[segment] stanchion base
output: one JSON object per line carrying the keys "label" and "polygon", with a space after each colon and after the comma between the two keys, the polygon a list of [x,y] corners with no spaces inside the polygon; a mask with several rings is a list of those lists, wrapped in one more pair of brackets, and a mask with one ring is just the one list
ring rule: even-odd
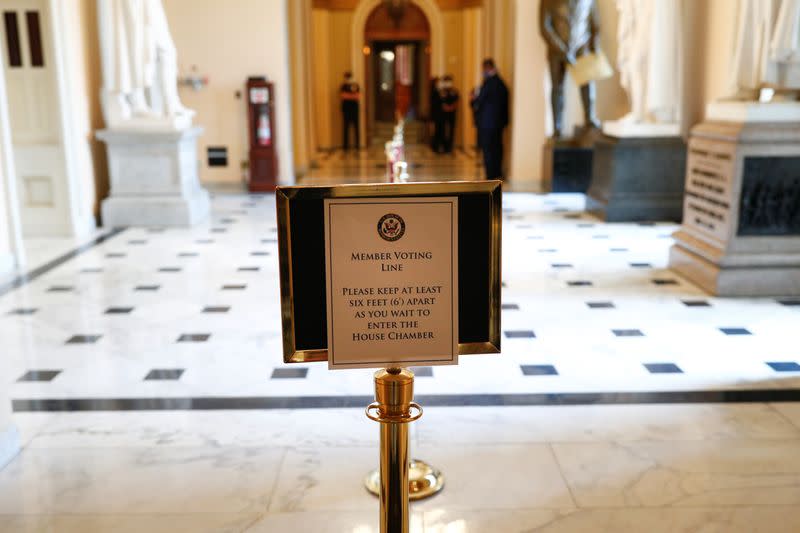
{"label": "stanchion base", "polygon": [[[444,477],[441,472],[423,461],[417,460],[411,460],[409,466],[409,500],[415,501],[427,498],[436,494],[444,488]],[[367,475],[364,482],[367,490],[375,496],[379,496],[380,492],[380,475],[379,470],[374,470]]]}

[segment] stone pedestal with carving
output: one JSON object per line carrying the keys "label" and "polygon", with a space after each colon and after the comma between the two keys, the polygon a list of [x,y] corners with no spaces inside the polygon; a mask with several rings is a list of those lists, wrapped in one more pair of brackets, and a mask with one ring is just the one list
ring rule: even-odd
{"label": "stone pedestal with carving", "polygon": [[686,146],[682,138],[674,135],[665,137],[621,137],[607,135],[597,140],[594,145],[592,179],[587,198],[587,210],[610,222],[667,220],[680,222],[682,214],[686,156]]}
{"label": "stone pedestal with carving", "polygon": [[[745,122],[714,121],[713,109],[709,109],[712,119],[693,128],[689,144],[683,224],[675,235],[676,241],[670,252],[670,267],[710,293],[723,296],[800,296],[800,124],[789,122],[769,122],[757,120]],[[740,116],[751,114],[752,110],[741,110]]]}
{"label": "stone pedestal with carving", "polygon": [[208,192],[200,186],[198,175],[197,140],[203,128],[196,127],[175,131],[148,131],[102,130],[97,132],[97,137],[107,144],[111,188],[110,197],[103,201],[102,208],[103,224],[108,227],[125,226],[187,226],[195,224],[208,216],[210,205]]}
{"label": "stone pedestal with carving", "polygon": [[586,193],[592,177],[592,161],[593,151],[591,143],[586,143],[571,139],[551,139],[545,143],[543,150],[543,179],[546,189],[556,193]]}

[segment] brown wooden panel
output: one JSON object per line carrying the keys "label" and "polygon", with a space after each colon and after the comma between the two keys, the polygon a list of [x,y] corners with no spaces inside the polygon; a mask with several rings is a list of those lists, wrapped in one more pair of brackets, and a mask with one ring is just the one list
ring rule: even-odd
{"label": "brown wooden panel", "polygon": [[44,65],[43,47],[41,33],[39,13],[36,11],[25,11],[28,34],[31,63],[32,67],[43,67]]}
{"label": "brown wooden panel", "polygon": [[19,30],[18,26],[17,13],[13,11],[7,11],[3,13],[5,31],[6,35],[9,67],[21,67],[22,65],[21,52],[19,38]]}

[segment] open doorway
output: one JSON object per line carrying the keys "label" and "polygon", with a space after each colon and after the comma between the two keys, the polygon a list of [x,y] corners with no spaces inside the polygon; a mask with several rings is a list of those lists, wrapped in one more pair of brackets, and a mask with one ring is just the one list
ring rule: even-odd
{"label": "open doorway", "polygon": [[365,59],[365,82],[368,138],[372,144],[381,144],[390,136],[394,122],[401,116],[407,123],[406,132],[407,142],[424,142],[425,129],[424,124],[428,117],[428,106],[430,70],[430,28],[424,12],[416,5],[408,3],[400,11],[382,3],[371,12],[365,26],[365,41],[370,52]]}

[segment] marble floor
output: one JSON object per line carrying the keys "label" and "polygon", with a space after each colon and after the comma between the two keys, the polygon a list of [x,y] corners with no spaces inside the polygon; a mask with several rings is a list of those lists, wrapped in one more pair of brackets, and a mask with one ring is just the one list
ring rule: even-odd
{"label": "marble floor", "polygon": [[[412,505],[413,531],[430,533],[523,532],[800,532],[800,300],[784,298],[728,299],[710,297],[666,268],[673,224],[604,224],[583,212],[583,196],[510,193],[504,195],[502,355],[463,356],[458,367],[417,368],[416,391],[426,415],[412,426],[412,453],[444,470],[446,489],[434,498]],[[69,251],[55,247],[33,277],[0,289],[1,384],[9,389],[24,448],[0,473],[0,532],[263,532],[368,533],[378,531],[377,501],[363,489],[362,478],[377,462],[378,427],[362,414],[372,392],[371,370],[329,372],[324,364],[284,365],[281,356],[274,197],[217,194],[210,220],[191,229],[130,228],[102,235]],[[468,154],[459,154],[440,176],[475,167]],[[341,171],[355,181],[370,167],[369,154],[360,154],[358,169]],[[345,155],[332,154],[328,169],[350,165]]]}

